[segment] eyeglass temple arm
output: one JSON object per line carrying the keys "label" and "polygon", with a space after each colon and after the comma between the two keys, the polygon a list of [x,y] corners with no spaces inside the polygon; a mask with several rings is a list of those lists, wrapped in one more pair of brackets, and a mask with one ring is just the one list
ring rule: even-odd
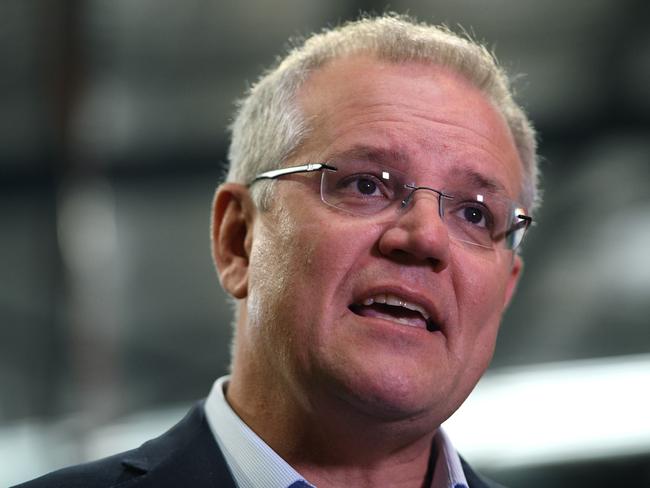
{"label": "eyeglass temple arm", "polygon": [[533,220],[532,217],[527,216],[522,214],[519,214],[515,217],[521,219],[520,221],[515,223],[507,230],[499,234],[495,235],[492,239],[495,243],[503,239],[504,239],[517,230],[522,228],[527,229],[531,224]]}
{"label": "eyeglass temple arm", "polygon": [[515,223],[507,230],[500,235],[496,236],[494,240],[498,241],[499,240],[508,236],[514,232],[522,228],[527,228],[531,225],[533,220],[532,217],[521,214],[519,214],[515,217],[521,220]]}
{"label": "eyeglass temple arm", "polygon": [[337,168],[325,163],[309,163],[304,165],[290,167],[277,169],[264,172],[258,175],[252,180],[250,184],[263,179],[275,179],[281,176],[298,173],[318,171],[324,169],[335,171],[337,170]]}

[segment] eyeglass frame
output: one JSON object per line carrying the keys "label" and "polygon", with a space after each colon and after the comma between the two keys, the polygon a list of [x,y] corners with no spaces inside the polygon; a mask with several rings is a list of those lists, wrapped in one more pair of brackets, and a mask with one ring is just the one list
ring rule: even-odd
{"label": "eyeglass frame", "polygon": [[[307,163],[307,164],[276,169],[263,172],[255,176],[253,180],[246,186],[250,188],[255,182],[263,180],[274,180],[285,175],[313,172],[326,170],[333,171],[338,171],[338,167],[325,163]],[[509,229],[498,235],[496,239],[491,240],[498,243],[501,239],[504,239],[511,233],[519,229],[523,224],[524,232],[516,247],[504,249],[515,251],[521,246],[528,229],[533,224],[533,218],[524,214],[518,214],[514,216],[522,221],[512,225]],[[409,204],[414,194],[418,190],[426,190],[431,191],[438,195],[438,203],[439,217],[444,218],[444,214],[443,207],[441,203],[442,198],[453,199],[454,197],[439,190],[426,186],[418,186],[411,184],[405,184],[405,187],[411,190],[407,197],[401,202],[403,208]],[[469,241],[462,241],[482,248],[486,248],[483,245]],[[323,197],[321,193],[321,199],[325,204]]]}

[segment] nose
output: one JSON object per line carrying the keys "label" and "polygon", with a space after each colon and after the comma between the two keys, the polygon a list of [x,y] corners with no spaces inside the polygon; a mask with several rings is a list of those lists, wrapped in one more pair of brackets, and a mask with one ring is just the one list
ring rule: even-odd
{"label": "nose", "polygon": [[396,219],[384,231],[379,241],[379,251],[385,256],[402,261],[420,262],[425,261],[430,263],[434,270],[438,272],[444,270],[449,264],[449,237],[447,228],[441,217],[438,194],[426,191],[417,191],[411,195],[408,205],[401,210]]}

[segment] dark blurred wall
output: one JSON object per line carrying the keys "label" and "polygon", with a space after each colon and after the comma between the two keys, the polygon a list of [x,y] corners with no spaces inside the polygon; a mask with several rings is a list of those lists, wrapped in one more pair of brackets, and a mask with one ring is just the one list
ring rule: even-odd
{"label": "dark blurred wall", "polygon": [[[0,4],[0,405],[0,426],[30,418],[45,422],[84,414],[93,426],[134,411],[187,402],[205,395],[213,379],[227,371],[231,313],[211,264],[208,235],[210,201],[222,170],[228,143],[226,130],[237,98],[284,47],[288,39],[355,16],[360,9],[383,12],[384,3],[367,1],[306,2],[298,0],[224,2],[201,0],[117,0],[57,1],[3,0]],[[640,0],[439,0],[391,1],[391,10],[413,14],[421,20],[465,26],[475,37],[488,41],[510,72],[526,74],[517,81],[517,94],[540,131],[545,204],[525,246],[526,274],[504,324],[493,368],[551,361],[648,353],[650,348],[650,258],[647,253],[650,235],[650,3]]]}

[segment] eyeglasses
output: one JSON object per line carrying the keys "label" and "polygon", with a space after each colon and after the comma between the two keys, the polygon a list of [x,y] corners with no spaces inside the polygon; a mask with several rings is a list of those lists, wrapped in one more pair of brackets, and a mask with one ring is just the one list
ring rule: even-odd
{"label": "eyeglasses", "polygon": [[291,174],[321,171],[321,200],[326,204],[354,215],[363,216],[373,216],[392,211],[402,211],[412,202],[417,191],[431,191],[437,196],[439,216],[446,226],[449,236],[459,241],[483,248],[516,250],[533,220],[520,204],[498,195],[464,188],[453,188],[441,190],[415,184],[413,178],[400,171],[368,162],[347,161],[334,164],[313,163],[263,172],[255,177],[249,185],[261,180],[274,179]]}

